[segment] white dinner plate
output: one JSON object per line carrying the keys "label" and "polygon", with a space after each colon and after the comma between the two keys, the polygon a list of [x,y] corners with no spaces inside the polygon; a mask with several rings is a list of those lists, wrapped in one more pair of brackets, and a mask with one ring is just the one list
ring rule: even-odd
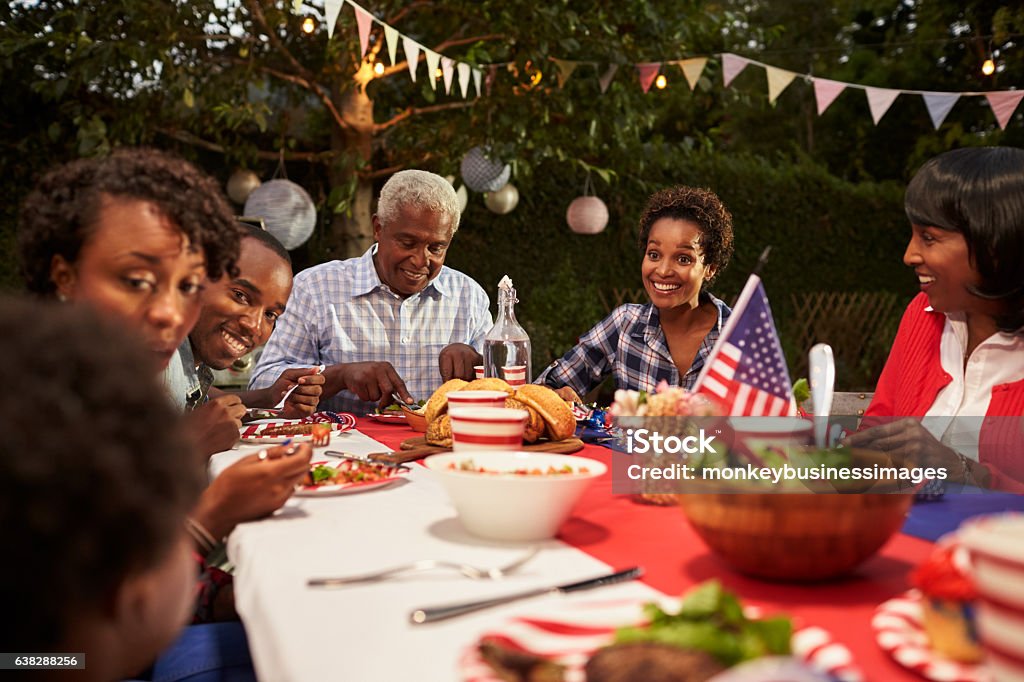
{"label": "white dinner plate", "polygon": [[368,413],[366,417],[382,423],[397,424],[405,424],[407,420],[406,416],[400,412],[389,413],[389,412],[382,413]]}
{"label": "white dinner plate", "polygon": [[[408,473],[409,469],[391,469],[390,475],[386,478],[374,481],[309,486],[301,485],[297,486],[294,495],[304,497],[315,497],[339,495],[367,491],[391,485],[398,481],[403,480]],[[322,465],[338,468],[352,468],[368,466],[377,469],[390,469],[379,465],[365,464],[349,460],[341,460],[329,462],[320,461],[311,464],[311,468]]]}
{"label": "white dinner plate", "polygon": [[[616,628],[645,623],[642,608],[644,602],[629,600],[553,607],[536,615],[509,618],[497,627],[485,632],[464,652],[458,664],[463,682],[501,682],[499,678],[477,652],[479,644],[487,639],[494,639],[508,648],[521,650],[551,659],[565,666],[567,682],[584,680],[584,665],[596,649],[611,644]],[[825,673],[842,682],[862,682],[864,677],[847,647],[835,641],[829,632],[819,627],[803,627],[795,622],[791,643],[794,656],[815,670]],[[749,617],[761,617],[755,608],[746,610]]]}

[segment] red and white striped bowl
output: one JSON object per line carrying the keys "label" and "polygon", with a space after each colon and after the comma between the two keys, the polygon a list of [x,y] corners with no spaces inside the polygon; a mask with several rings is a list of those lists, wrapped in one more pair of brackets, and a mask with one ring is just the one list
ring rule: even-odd
{"label": "red and white striped bowl", "polygon": [[449,411],[452,432],[453,450],[516,450],[521,447],[525,424],[530,414],[524,410],[520,410],[491,407],[450,407]]}
{"label": "red and white striped bowl", "polygon": [[504,380],[511,386],[520,386],[526,383],[526,365],[517,365],[515,366],[506,366],[502,367],[502,372]]}
{"label": "red and white striped bowl", "polygon": [[488,407],[503,408],[506,400],[509,396],[507,392],[499,390],[461,390],[459,391],[452,391],[447,394],[449,409],[456,408]]}
{"label": "red and white striped bowl", "polygon": [[1008,513],[988,516],[965,524],[958,535],[970,552],[974,581],[979,597],[977,616],[978,634],[986,653],[986,664],[997,682],[1024,681],[1024,514]]}

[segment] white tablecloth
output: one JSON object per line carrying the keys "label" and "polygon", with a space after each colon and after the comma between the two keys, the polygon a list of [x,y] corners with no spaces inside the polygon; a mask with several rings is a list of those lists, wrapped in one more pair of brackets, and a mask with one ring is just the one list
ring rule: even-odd
{"label": "white tablecloth", "polygon": [[[439,571],[338,589],[308,588],[308,578],[359,573],[420,559],[443,559],[483,566],[503,565],[524,553],[530,544],[488,542],[464,532],[442,488],[425,469],[415,464],[408,480],[377,490],[323,498],[292,498],[282,510],[269,519],[239,526],[229,538],[228,553],[236,566],[235,591],[237,608],[246,628],[258,677],[267,682],[458,680],[458,659],[483,631],[499,625],[511,615],[529,613],[559,601],[574,602],[622,598],[649,599],[664,596],[636,581],[570,595],[550,595],[432,624],[412,625],[407,618],[413,608],[494,595],[583,579],[607,572],[612,568],[576,549],[553,539],[540,544],[541,553],[504,581],[473,581],[452,571]],[[389,449],[356,431],[333,436],[332,448],[361,454]],[[256,447],[245,447],[214,456],[210,470],[215,473]]]}

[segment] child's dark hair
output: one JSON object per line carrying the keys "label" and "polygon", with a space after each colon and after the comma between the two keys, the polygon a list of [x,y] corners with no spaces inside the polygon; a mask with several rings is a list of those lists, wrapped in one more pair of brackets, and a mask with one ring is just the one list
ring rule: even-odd
{"label": "child's dark hair", "polygon": [[48,651],[60,643],[72,616],[102,607],[125,578],[160,564],[180,536],[185,517],[193,507],[203,486],[203,467],[178,423],[179,414],[168,403],[151,356],[139,341],[82,306],[0,298],[0,375],[4,389],[0,394],[4,444],[0,451],[0,545],[8,549],[0,571],[0,600],[5,609],[0,639],[12,651]]}

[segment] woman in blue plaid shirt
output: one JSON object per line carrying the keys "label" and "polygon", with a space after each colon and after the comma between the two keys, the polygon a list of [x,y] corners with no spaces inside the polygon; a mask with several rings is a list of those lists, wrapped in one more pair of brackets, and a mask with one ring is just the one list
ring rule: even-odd
{"label": "woman in blue plaid shirt", "polygon": [[714,277],[725,268],[733,252],[732,216],[714,193],[709,190],[681,186],[658,191],[648,201],[640,219],[639,246],[643,253],[641,276],[651,303],[621,305],[580,339],[578,345],[548,367],[535,381],[556,388],[569,387],[583,396],[612,374],[617,388],[650,391],[662,380],[688,389],[693,386],[731,311],[728,306],[705,290]]}

